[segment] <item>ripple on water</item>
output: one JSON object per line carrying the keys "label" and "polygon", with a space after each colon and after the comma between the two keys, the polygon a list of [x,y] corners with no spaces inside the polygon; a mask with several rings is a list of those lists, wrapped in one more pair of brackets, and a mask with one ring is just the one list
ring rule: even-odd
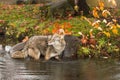
{"label": "ripple on water", "polygon": [[0,80],[120,80],[120,64],[118,63],[98,61],[97,62],[93,60],[89,60],[71,61],[50,61],[46,62],[31,60],[25,60],[9,59],[11,58],[7,59],[8,58],[2,59],[0,57]]}
{"label": "ripple on water", "polygon": [[36,75],[17,75],[12,78],[15,80],[49,80],[50,78],[49,77],[51,76],[47,75],[38,75],[40,76]]}
{"label": "ripple on water", "polygon": [[49,75],[50,73],[45,66],[46,64],[35,61],[20,60],[8,59],[7,60],[1,61],[0,62],[0,80],[47,80],[51,79],[48,77],[50,77]]}
{"label": "ripple on water", "polygon": [[0,59],[0,72],[5,69],[6,69],[5,61],[1,61]]}

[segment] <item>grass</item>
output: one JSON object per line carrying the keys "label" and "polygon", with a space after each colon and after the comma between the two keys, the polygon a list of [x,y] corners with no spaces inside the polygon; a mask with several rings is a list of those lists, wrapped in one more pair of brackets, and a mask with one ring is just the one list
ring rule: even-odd
{"label": "grass", "polygon": [[[102,18],[107,19],[107,18],[103,16],[109,15],[107,16],[110,17],[112,16],[107,14],[106,15],[102,15],[102,11],[104,10],[95,10],[93,16],[89,18],[84,16],[78,16],[76,17],[68,16],[67,19],[63,19],[59,18],[52,21],[49,19],[45,18],[45,16],[41,16],[41,11],[39,7],[41,5],[5,5],[1,4],[0,7],[0,21],[1,31],[4,26],[5,32],[6,30],[5,34],[7,38],[6,42],[15,41],[13,42],[17,43],[23,39],[27,36],[30,37],[34,35],[43,35],[54,34],[58,29],[62,28],[65,30],[66,34],[82,37],[80,40],[82,44],[80,47],[78,52],[79,56],[92,56],[96,57],[103,56],[111,57],[111,55],[115,55],[119,56],[120,51],[119,42],[120,30],[120,26],[117,22],[113,21],[112,20],[112,24],[108,26],[105,26],[110,22],[104,23]],[[97,12],[99,12],[100,13],[96,15]],[[96,18],[99,16],[101,18]],[[99,20],[101,22],[96,22]],[[115,18],[113,17],[112,17],[113,19]],[[113,16],[116,14],[112,15]]]}

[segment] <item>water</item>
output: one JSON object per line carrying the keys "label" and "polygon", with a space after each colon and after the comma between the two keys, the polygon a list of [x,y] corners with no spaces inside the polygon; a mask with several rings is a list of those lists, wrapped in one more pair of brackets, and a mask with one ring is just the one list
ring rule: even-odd
{"label": "water", "polygon": [[120,80],[120,63],[116,61],[112,60],[81,60],[65,61],[57,61],[53,60],[46,62],[43,60],[35,61],[37,60],[29,59],[13,59],[8,56],[10,55],[0,56],[0,80]]}

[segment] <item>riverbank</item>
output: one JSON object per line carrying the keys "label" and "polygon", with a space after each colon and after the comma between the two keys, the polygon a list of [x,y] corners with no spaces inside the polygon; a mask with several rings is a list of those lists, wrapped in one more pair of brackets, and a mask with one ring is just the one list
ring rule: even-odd
{"label": "riverbank", "polygon": [[78,56],[83,57],[99,57],[101,56],[109,58],[114,57],[119,57],[120,55],[120,19],[119,14],[120,10],[118,9],[108,9],[104,8],[102,1],[99,6],[94,8],[91,8],[91,14],[87,16],[79,15],[81,16],[72,16],[71,13],[67,13],[67,17],[63,18],[58,17],[51,21],[51,19],[47,18],[42,14],[41,15],[40,4],[32,5],[0,5],[1,12],[0,19],[0,23],[1,27],[0,30],[1,40],[3,43],[1,42],[0,44],[3,44],[4,42],[4,45],[11,44],[16,44],[23,41],[22,40],[26,37],[30,38],[31,36],[38,35],[48,35],[56,33],[59,29],[64,29],[66,35],[71,35],[79,37],[80,45],[78,52]]}

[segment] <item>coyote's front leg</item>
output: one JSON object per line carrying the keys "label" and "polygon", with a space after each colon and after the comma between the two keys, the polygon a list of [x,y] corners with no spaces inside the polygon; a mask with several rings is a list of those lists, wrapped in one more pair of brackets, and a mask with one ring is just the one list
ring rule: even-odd
{"label": "coyote's front leg", "polygon": [[54,47],[50,46],[48,46],[48,47],[45,54],[45,60],[49,60],[50,58],[54,57],[58,60],[60,60],[58,55],[60,55],[55,51]]}
{"label": "coyote's front leg", "polygon": [[48,47],[45,54],[45,60],[49,60],[51,58],[50,55],[50,47]]}
{"label": "coyote's front leg", "polygon": [[35,48],[28,48],[28,55],[36,60],[39,60],[40,56],[40,53],[39,49]]}

